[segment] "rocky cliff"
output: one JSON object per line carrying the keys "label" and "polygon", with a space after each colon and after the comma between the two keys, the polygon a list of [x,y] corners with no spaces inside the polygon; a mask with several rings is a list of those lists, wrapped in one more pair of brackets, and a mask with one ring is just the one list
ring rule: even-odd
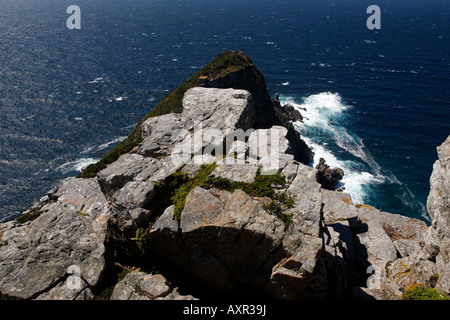
{"label": "rocky cliff", "polygon": [[0,293],[6,299],[90,299],[99,297],[122,300],[133,299],[193,299],[235,297],[250,297],[280,299],[401,299],[405,292],[419,286],[436,289],[449,294],[449,269],[448,246],[450,138],[439,149],[439,159],[434,166],[428,208],[433,221],[431,227],[418,220],[383,212],[366,205],[353,203],[349,195],[331,190],[344,173],[339,169],[330,170],[324,161],[316,168],[309,166],[313,154],[289,123],[289,111],[270,98],[262,75],[242,52],[230,51],[223,53],[166,97],[138,125],[126,141],[114,149],[101,161],[76,178],[67,181],[53,190],[35,206],[16,219],[0,225]]}

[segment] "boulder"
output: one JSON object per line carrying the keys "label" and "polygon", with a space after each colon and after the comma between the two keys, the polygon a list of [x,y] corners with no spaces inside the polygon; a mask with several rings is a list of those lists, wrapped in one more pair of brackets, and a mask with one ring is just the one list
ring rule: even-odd
{"label": "boulder", "polygon": [[317,180],[321,185],[323,188],[327,189],[332,190],[336,187],[340,180],[344,177],[344,173],[342,169],[338,168],[333,169],[326,165],[324,158],[320,158],[319,163],[316,167],[317,171],[318,169],[317,176]]}
{"label": "boulder", "polygon": [[[47,298],[87,298],[92,296],[90,290],[98,284],[104,271],[107,267],[105,256],[106,252],[104,242],[107,226],[107,221],[110,214],[108,202],[101,191],[96,179],[72,179],[63,184],[54,195],[58,200],[47,202],[39,207],[40,214],[35,220],[22,224],[15,222],[1,225],[0,233],[3,244],[0,248],[0,292],[7,297],[20,299]],[[73,279],[71,275],[77,277],[75,284],[69,287],[63,284],[69,279]]]}
{"label": "boulder", "polygon": [[173,288],[172,284],[162,275],[158,274],[147,274],[138,270],[131,271],[115,286],[112,294],[109,300],[198,300],[190,295],[180,295],[177,288]]}

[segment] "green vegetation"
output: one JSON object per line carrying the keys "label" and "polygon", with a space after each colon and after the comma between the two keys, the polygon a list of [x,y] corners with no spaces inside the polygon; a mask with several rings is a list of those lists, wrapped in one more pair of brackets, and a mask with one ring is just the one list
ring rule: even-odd
{"label": "green vegetation", "polygon": [[264,206],[266,211],[279,217],[288,227],[292,222],[292,217],[284,212],[295,205],[293,198],[283,193],[277,193],[274,188],[276,186],[283,186],[286,182],[285,177],[279,172],[272,175],[261,175],[261,168],[258,170],[253,183],[238,182],[218,177],[209,177],[216,167],[215,163],[207,165],[202,165],[194,178],[190,178],[187,173],[180,172],[176,172],[170,176],[163,182],[156,185],[158,197],[162,199],[165,206],[172,204],[175,205],[173,219],[180,220],[185,204],[187,195],[197,186],[207,189],[215,188],[232,192],[238,189],[242,190],[250,196],[255,197],[265,197],[270,199],[270,202]]}
{"label": "green vegetation", "polygon": [[270,203],[265,205],[264,208],[269,212],[279,217],[284,223],[286,227],[287,227],[293,223],[292,216],[285,213],[285,209],[289,209],[294,207],[294,201],[292,197],[286,195],[286,193],[281,193],[276,195],[274,199],[272,199]]}
{"label": "green vegetation", "polygon": [[429,283],[431,287],[435,287],[439,279],[440,275],[437,273],[436,273],[432,275],[429,280]]}
{"label": "green vegetation", "polygon": [[181,213],[184,208],[187,195],[197,186],[204,186],[208,179],[210,174],[211,174],[217,165],[213,163],[208,165],[202,165],[200,169],[193,178],[189,178],[188,173],[176,172],[166,179],[164,189],[168,188],[174,190],[171,194],[171,198],[170,199],[171,203],[175,205],[174,212],[174,219],[178,221],[181,217]]}
{"label": "green vegetation", "polygon": [[417,285],[410,289],[405,291],[403,294],[403,300],[449,300],[448,297],[444,296],[444,295],[433,288],[427,288]]}
{"label": "green vegetation", "polygon": [[141,124],[149,118],[171,113],[182,113],[182,100],[186,91],[192,88],[200,85],[199,77],[206,77],[209,81],[224,76],[229,73],[238,71],[252,65],[250,58],[237,51],[226,51],[218,55],[218,56],[177,88],[172,91],[164,98],[148,113],[140,120],[128,137],[117,145],[102,159],[98,162],[90,166],[77,176],[77,178],[92,178],[109,164],[117,160],[122,155],[130,152],[142,142],[142,131]]}
{"label": "green vegetation", "polygon": [[138,228],[136,231],[134,240],[135,240],[138,247],[141,252],[142,253],[143,253],[148,243],[148,240],[150,228]]}
{"label": "green vegetation", "polygon": [[273,186],[277,186],[284,185],[286,182],[285,178],[279,171],[275,174],[271,175],[261,175],[261,167],[256,174],[255,179],[253,183],[248,183],[232,181],[218,177],[216,178],[208,178],[202,186],[202,187],[207,188],[215,187],[216,188],[226,190],[230,192],[234,192],[235,190],[240,189],[249,195],[253,197],[267,197],[272,199],[276,199],[276,193]]}
{"label": "green vegetation", "polygon": [[42,213],[43,212],[38,209],[34,208],[32,209],[26,213],[20,216],[16,219],[19,223],[23,224],[29,221],[32,221],[38,218]]}
{"label": "green vegetation", "polygon": [[21,215],[14,220],[18,221],[21,224],[23,224],[27,222],[32,221],[36,219],[43,213],[42,211],[42,207],[50,202],[50,200],[45,200],[47,201],[44,201],[38,205],[32,208],[25,213]]}
{"label": "green vegetation", "polygon": [[117,276],[116,281],[109,285],[100,292],[94,296],[94,300],[109,300],[112,294],[117,283],[121,281],[125,278],[127,274],[131,272],[129,269],[124,269],[118,273]]}
{"label": "green vegetation", "polygon": [[288,209],[291,208],[295,205],[293,198],[284,193],[277,193],[274,188],[274,186],[283,186],[286,182],[285,177],[279,172],[272,175],[261,175],[261,167],[258,171],[254,183],[248,183],[231,181],[219,177],[217,178],[209,178],[202,187],[207,188],[214,187],[232,192],[238,189],[242,190],[249,195],[253,197],[266,197],[272,200],[268,204],[264,205],[266,211],[277,216],[288,226],[293,223],[291,215],[288,215],[284,212]]}

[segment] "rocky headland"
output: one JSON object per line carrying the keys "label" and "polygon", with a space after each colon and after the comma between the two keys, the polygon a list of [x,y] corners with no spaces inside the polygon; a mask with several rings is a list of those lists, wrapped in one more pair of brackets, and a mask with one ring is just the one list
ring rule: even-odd
{"label": "rocky headland", "polygon": [[[345,173],[341,169],[328,167],[325,159],[312,168],[313,152],[294,129],[290,121],[302,121],[299,112],[285,107],[269,96],[263,76],[243,52],[228,51],[222,53],[160,102],[136,127],[127,139],[114,148],[98,163],[87,168],[83,173],[51,190],[38,204],[13,220],[0,224],[0,295],[4,299],[84,300],[96,298],[118,300],[182,300],[236,297],[279,299],[401,299],[418,289],[433,291],[439,298],[450,294],[449,228],[450,206],[450,136],[438,149],[438,159],[434,165],[427,211],[432,219],[430,226],[419,220],[384,212],[370,206],[354,203],[349,195],[334,189]],[[265,141],[265,153],[260,153],[261,141]]]}

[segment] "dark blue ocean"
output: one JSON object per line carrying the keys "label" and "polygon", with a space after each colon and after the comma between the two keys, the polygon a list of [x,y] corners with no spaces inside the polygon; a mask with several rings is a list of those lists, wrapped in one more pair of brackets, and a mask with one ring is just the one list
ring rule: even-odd
{"label": "dark blue ocean", "polygon": [[[249,56],[265,76],[270,95],[279,93],[283,103],[289,102],[301,109],[306,121],[295,125],[319,157],[323,155],[329,164],[342,167],[346,174],[341,184],[356,202],[372,205],[379,209],[428,221],[426,203],[432,166],[437,157],[436,149],[450,133],[450,0],[369,0],[270,0],[235,1],[184,0],[0,0],[0,220],[24,211],[61,181],[74,176],[86,165],[103,157],[115,144],[128,135],[134,126],[159,100],[221,52],[228,49],[241,50]],[[74,4],[81,8],[81,30],[69,30],[66,25],[68,6]],[[366,25],[368,6],[374,4],[381,8],[381,30],[369,30]]]}

